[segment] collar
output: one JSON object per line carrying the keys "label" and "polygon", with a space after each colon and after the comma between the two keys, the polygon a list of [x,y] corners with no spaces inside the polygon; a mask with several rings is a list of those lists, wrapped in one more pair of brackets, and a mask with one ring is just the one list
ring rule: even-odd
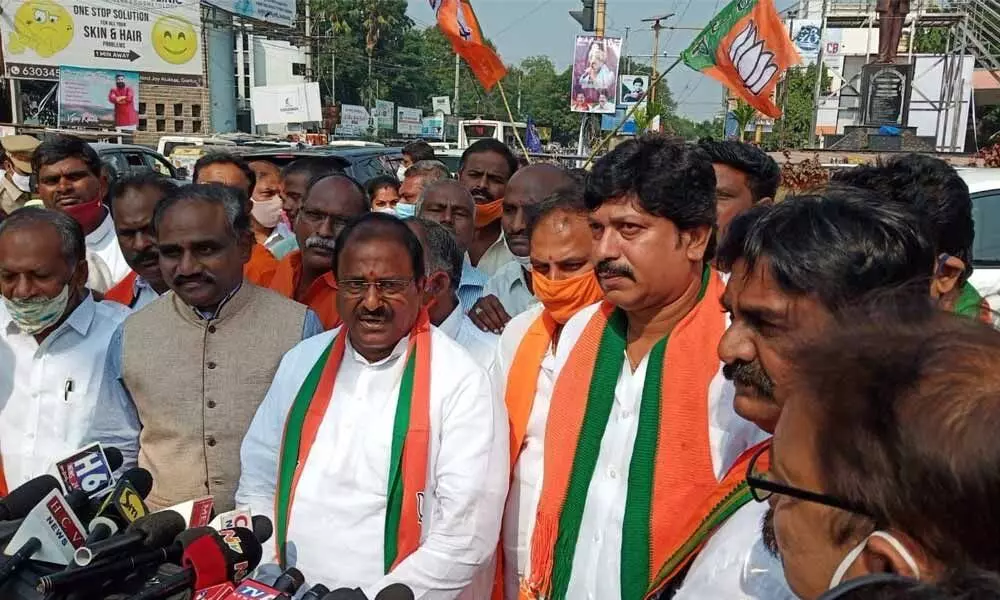
{"label": "collar", "polygon": [[151,291],[154,295],[158,295],[149,283],[140,275],[136,274],[133,284],[133,288],[134,296],[137,297],[142,293],[142,291],[147,289]]}
{"label": "collar", "polygon": [[112,217],[105,207],[105,217],[96,229],[86,236],[85,240],[87,247],[91,247],[100,244],[110,235],[115,235],[115,232]]}
{"label": "collar", "polygon": [[511,291],[519,286],[523,287],[527,290],[528,286],[525,277],[525,269],[518,263],[513,261],[511,268],[516,268],[516,278],[514,278],[509,282],[508,291]]}
{"label": "collar", "polygon": [[[407,334],[395,345],[389,356],[376,362],[371,362],[363,356],[354,348],[349,335],[346,340],[346,347],[352,359],[356,362],[364,366],[371,367],[380,367],[394,361],[404,355],[407,350],[410,336]],[[348,334],[346,328],[342,328],[341,332],[346,335]]]}
{"label": "collar", "polygon": [[456,339],[464,320],[465,315],[460,304],[456,304],[455,308],[442,323],[438,325],[438,329],[452,339]]}
{"label": "collar", "polygon": [[216,311],[210,313],[199,309],[195,307],[191,307],[197,317],[202,320],[211,321],[217,319],[223,309],[230,301],[243,287],[242,283],[235,288],[223,299],[215,310]]}
{"label": "collar", "polygon": [[458,287],[484,287],[488,281],[488,277],[480,270],[472,265],[467,252],[465,253],[463,262],[461,279]]}
{"label": "collar", "polygon": [[[85,297],[69,316],[50,334],[47,339],[54,339],[55,334],[67,328],[71,328],[82,336],[86,336],[94,319],[96,312],[96,304],[89,290]],[[21,333],[20,329],[14,321],[4,312],[7,320],[5,329],[8,334]]]}
{"label": "collar", "polygon": [[502,244],[506,249],[506,242],[504,233],[502,229],[497,239],[487,248],[486,252],[484,252],[484,256]]}
{"label": "collar", "polygon": [[283,222],[279,222],[272,231],[264,242],[264,246],[269,249],[293,235],[292,231]]}

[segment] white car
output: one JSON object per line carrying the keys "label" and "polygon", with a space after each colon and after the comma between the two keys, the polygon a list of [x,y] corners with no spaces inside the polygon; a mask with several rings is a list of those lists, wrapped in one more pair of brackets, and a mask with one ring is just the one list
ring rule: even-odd
{"label": "white car", "polygon": [[987,298],[994,311],[1000,310],[1000,168],[964,168],[958,170],[960,175],[968,185],[973,205],[973,216],[975,224],[975,240],[973,248],[973,260],[974,272],[969,280],[983,296]]}

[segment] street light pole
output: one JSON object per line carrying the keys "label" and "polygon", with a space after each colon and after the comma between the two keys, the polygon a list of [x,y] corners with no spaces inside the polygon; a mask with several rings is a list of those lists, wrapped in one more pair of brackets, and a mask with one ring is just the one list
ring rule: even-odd
{"label": "street light pole", "polygon": [[[652,68],[650,80],[655,81],[657,77],[657,73],[659,49],[659,41],[660,31],[665,27],[660,23],[675,15],[673,12],[665,15],[642,19],[642,22],[648,22],[652,23],[651,28],[654,34],[654,44],[651,69]],[[649,97],[651,103],[655,102],[656,98],[656,86],[650,86]]]}

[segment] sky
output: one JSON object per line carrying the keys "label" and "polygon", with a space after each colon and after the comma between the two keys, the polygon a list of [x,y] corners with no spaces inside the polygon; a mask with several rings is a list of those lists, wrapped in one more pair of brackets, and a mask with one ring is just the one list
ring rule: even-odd
{"label": "sky", "polygon": [[[583,34],[580,25],[567,12],[581,8],[580,0],[471,0],[485,35],[495,43],[503,60],[510,65],[530,56],[547,55],[560,71],[570,64],[575,36]],[[653,35],[648,23],[641,23],[642,19],[672,13],[676,15],[663,24],[683,28],[701,28],[730,0],[607,0],[606,36],[624,38],[629,27],[626,55],[651,55],[653,45]],[[666,77],[679,113],[697,121],[713,118],[721,112],[723,95],[721,86],[712,79],[679,64]],[[680,29],[675,30],[663,29],[660,35],[660,50],[671,56],[659,60],[660,70],[672,63],[696,35],[697,31]],[[428,0],[408,0],[408,15],[420,26],[428,26],[436,22]],[[779,10],[787,8],[795,0],[774,0]],[[636,58],[641,62],[650,58]]]}

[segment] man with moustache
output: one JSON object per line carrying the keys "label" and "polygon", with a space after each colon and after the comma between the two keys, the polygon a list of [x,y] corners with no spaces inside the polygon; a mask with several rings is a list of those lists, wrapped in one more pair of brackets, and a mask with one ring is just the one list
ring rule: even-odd
{"label": "man with moustache", "polygon": [[458,179],[470,192],[476,204],[476,234],[468,250],[472,265],[491,277],[503,266],[514,259],[504,239],[500,221],[503,211],[502,201],[505,196],[507,183],[518,169],[517,159],[506,145],[491,138],[477,140],[465,150],[460,160]]}
{"label": "man with moustache", "polygon": [[[881,289],[900,289],[899,299],[930,306],[928,292],[934,267],[934,248],[927,226],[907,206],[879,201],[868,192],[854,188],[832,188],[813,196],[792,197],[771,207],[757,207],[734,221],[720,248],[718,262],[732,273],[722,300],[732,320],[718,346],[719,357],[727,364],[723,372],[736,386],[734,405],[737,413],[772,434],[781,412],[773,391],[780,384],[786,363],[781,354],[792,344],[836,326],[835,313]],[[761,537],[760,525],[768,506],[752,502],[744,505],[717,530],[694,563],[676,598],[693,600],[710,597],[773,599],[790,598],[778,563],[765,549],[774,545],[769,524]]]}
{"label": "man with moustache", "polygon": [[461,183],[453,180],[441,180],[429,184],[424,190],[418,203],[417,213],[418,217],[439,223],[451,232],[462,255],[462,271],[457,292],[464,313],[468,312],[482,296],[488,278],[480,271],[471,265],[468,250],[475,236],[475,223],[476,205],[470,193]]}
{"label": "man with moustache", "polygon": [[368,213],[370,209],[367,197],[358,182],[345,174],[338,173],[320,177],[312,182],[307,191],[295,224],[295,231],[301,250],[293,251],[279,263],[269,287],[280,294],[310,307],[317,313],[325,331],[337,327],[341,321],[336,305],[337,285],[332,272],[336,237],[350,220]]}
{"label": "man with moustache", "polygon": [[125,457],[124,468],[137,465],[150,471],[155,483],[145,502],[152,508],[159,509],[211,494],[217,512],[231,511],[239,478],[239,445],[284,353],[305,338],[322,331],[317,318],[307,307],[243,280],[243,265],[249,260],[252,237],[242,195],[237,190],[215,183],[182,187],[157,205],[153,221],[158,244],[160,270],[171,291],[127,318],[110,343],[105,379],[112,384],[112,392],[97,409],[102,418],[93,423],[89,438],[119,448]]}
{"label": "man with moustache", "polygon": [[538,503],[520,505],[518,522],[532,536],[517,564],[526,564],[520,587],[526,597],[556,600],[584,598],[636,600],[671,586],[704,535],[698,524],[711,520],[737,482],[721,480],[734,460],[758,439],[757,429],[732,412],[732,386],[723,379],[716,349],[727,324],[719,300],[724,289],[720,275],[709,267],[715,220],[715,177],[710,159],[703,151],[676,138],[651,135],[625,142],[597,161],[587,183],[585,197],[593,243],[591,259],[606,301],[580,311],[564,325],[556,351],[554,386],[542,438],[533,439],[530,427],[524,445],[540,444],[535,467]]}
{"label": "man with moustache", "polygon": [[264,545],[263,572],[296,566],[310,582],[332,587],[359,587],[369,599],[393,582],[407,585],[416,597],[449,600],[461,596],[480,599],[490,595],[489,565],[495,551],[508,473],[506,420],[487,373],[454,341],[431,324],[424,306],[425,265],[420,241],[400,219],[375,212],[350,222],[337,237],[334,266],[340,289],[336,300],[345,325],[301,343],[285,356],[244,441],[238,502],[273,518],[276,542]]}
{"label": "man with moustache", "polygon": [[139,309],[150,303],[169,289],[160,272],[153,221],[156,205],[177,188],[170,180],[156,174],[141,174],[116,181],[111,194],[111,211],[119,244],[126,260],[133,271],[104,295],[104,300],[116,302],[132,309]]}
{"label": "man with moustache", "polygon": [[61,211],[69,215],[81,225],[86,235],[88,271],[88,287],[98,292],[104,292],[127,276],[130,269],[118,244],[112,216],[103,203],[108,187],[108,180],[99,156],[87,142],[75,136],[58,135],[48,139],[37,147],[32,156],[32,171],[37,174],[37,193],[47,209]]}
{"label": "man with moustache", "polygon": [[530,271],[531,262],[525,212],[529,208],[562,188],[574,188],[576,182],[569,172],[561,167],[551,164],[536,164],[519,169],[508,183],[502,203],[503,209],[501,223],[505,244],[515,259],[499,268],[486,285],[483,296],[470,313],[471,318],[485,331],[501,332],[511,318],[536,305],[538,301],[533,292]]}
{"label": "man with moustache", "polygon": [[302,158],[292,162],[283,168],[281,174],[281,194],[283,201],[283,210],[293,227],[310,182],[323,175],[341,171],[328,161],[320,158]]}

